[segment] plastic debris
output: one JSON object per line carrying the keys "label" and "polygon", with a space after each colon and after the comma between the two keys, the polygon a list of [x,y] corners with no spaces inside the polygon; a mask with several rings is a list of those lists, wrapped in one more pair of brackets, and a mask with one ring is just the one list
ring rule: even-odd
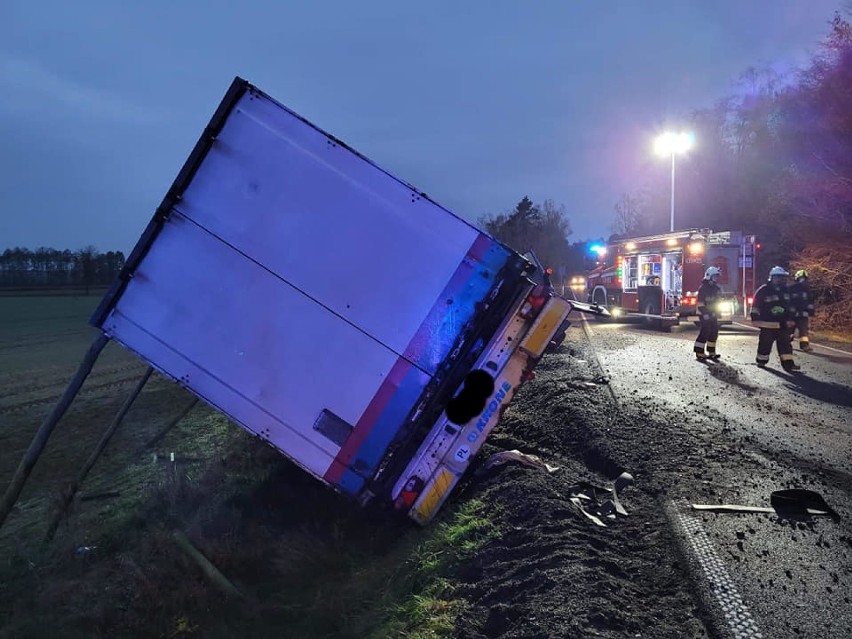
{"label": "plastic debris", "polygon": [[535,455],[525,454],[514,448],[515,450],[505,451],[491,455],[477,472],[479,474],[486,472],[495,467],[506,463],[515,461],[533,467],[541,468],[552,474],[557,471],[560,467],[548,464]]}

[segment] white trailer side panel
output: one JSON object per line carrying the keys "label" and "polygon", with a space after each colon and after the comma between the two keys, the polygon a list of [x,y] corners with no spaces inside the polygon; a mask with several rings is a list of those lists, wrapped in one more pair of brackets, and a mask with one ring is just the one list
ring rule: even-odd
{"label": "white trailer side panel", "polygon": [[[415,427],[404,428],[436,371],[449,369],[492,330],[492,322],[477,312],[491,293],[512,297],[515,284],[502,283],[521,276],[526,266],[518,256],[241,79],[236,78],[91,322],[273,445],[317,476],[350,494],[358,494],[379,467],[390,445],[421,434]],[[444,397],[447,378],[439,378],[428,398]]]}
{"label": "white trailer side panel", "polygon": [[359,329],[340,318],[191,221],[175,214],[168,220],[102,327],[106,332],[174,378],[185,381],[205,399],[275,445],[315,475],[322,477],[341,447],[312,427],[325,408],[354,427],[399,356]]}
{"label": "white trailer side panel", "polygon": [[398,353],[403,354],[480,232],[332,139],[264,95],[248,92],[240,98],[203,162],[175,208],[225,242]]}

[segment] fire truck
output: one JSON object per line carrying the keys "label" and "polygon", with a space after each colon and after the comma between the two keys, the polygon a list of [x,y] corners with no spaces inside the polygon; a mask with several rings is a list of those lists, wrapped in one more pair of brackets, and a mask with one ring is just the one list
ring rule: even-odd
{"label": "fire truck", "polygon": [[638,314],[676,324],[697,315],[697,296],[706,268],[716,265],[722,273],[717,282],[725,295],[718,309],[722,323],[731,323],[733,315],[750,304],[755,288],[755,271],[758,245],[755,236],[736,231],[715,232],[709,229],[691,229],[656,235],[624,239],[608,245],[595,247],[598,257],[597,266],[587,274],[586,288],[589,301],[610,311],[613,317]]}

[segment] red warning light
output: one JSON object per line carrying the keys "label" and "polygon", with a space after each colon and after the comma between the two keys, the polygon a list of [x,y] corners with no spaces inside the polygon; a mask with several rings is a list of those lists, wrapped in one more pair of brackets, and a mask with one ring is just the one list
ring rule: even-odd
{"label": "red warning light", "polygon": [[760,243],[756,243],[758,244],[755,244],[755,248],[758,249],[762,248]]}
{"label": "red warning light", "polygon": [[547,268],[546,271],[546,272],[548,275],[552,275],[553,274],[553,270],[551,268]]}

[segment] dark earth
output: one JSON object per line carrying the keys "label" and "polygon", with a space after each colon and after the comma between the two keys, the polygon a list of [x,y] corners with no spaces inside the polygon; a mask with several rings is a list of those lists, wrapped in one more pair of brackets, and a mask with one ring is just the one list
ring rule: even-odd
{"label": "dark earth", "polygon": [[[537,369],[537,379],[519,393],[488,443],[495,449],[519,449],[560,467],[554,474],[519,464],[497,467],[485,481],[472,480],[463,496],[480,496],[498,505],[500,527],[510,532],[479,554],[466,568],[464,594],[474,604],[457,623],[456,636],[463,639],[508,637],[700,637],[709,635],[697,596],[691,591],[685,561],[664,512],[662,500],[680,463],[698,444],[678,426],[650,421],[647,415],[636,415],[619,408],[591,354],[589,344],[572,332],[570,345],[544,358]],[[584,516],[569,500],[572,486],[583,480],[607,488],[625,470],[634,477],[635,483],[618,495],[629,515],[606,521],[607,527],[599,527]]]}
{"label": "dark earth", "polygon": [[[852,467],[850,437],[849,359],[841,352],[801,359],[806,375],[796,378],[753,366],[755,333],[728,331],[720,338],[726,358],[714,366],[696,363],[690,353],[694,332],[664,334],[615,325],[589,327],[578,320],[562,346],[542,359],[532,380],[522,387],[466,476],[432,526],[443,526],[467,502],[478,500],[501,533],[474,552],[449,579],[457,585],[445,597],[467,601],[452,631],[457,639],[628,637],[662,638],[736,637],[849,639],[852,635]],[[200,407],[155,450],[176,451],[186,460],[179,467],[152,459],[145,444],[188,399],[184,389],[159,378],[149,386],[84,488],[88,494],[117,490],[126,500],[81,501],[63,524],[45,556],[38,553],[47,508],[22,507],[3,531],[11,551],[0,565],[0,637],[232,637],[409,637],[418,624],[375,634],[383,597],[413,590],[408,571],[397,569],[427,559],[419,528],[381,512],[365,511],[340,497],[207,407]],[[693,513],[738,592],[734,596],[709,582],[681,522],[690,502],[768,505],[771,490],[797,487],[818,490],[836,510],[840,519],[783,517],[772,514]],[[51,492],[77,467],[135,379],[122,369],[122,392],[96,385],[76,403],[53,445],[54,456],[37,468]],[[223,598],[174,541],[179,530],[248,597],[241,607]],[[490,454],[517,449],[559,469],[554,472],[515,462],[485,469]],[[742,597],[757,626],[729,617],[721,603]],[[626,472],[634,479],[617,492],[626,515],[605,509],[615,480]],[[22,413],[21,428],[34,421]],[[57,377],[60,390],[68,375]]]}
{"label": "dark earth", "polygon": [[[465,567],[463,593],[473,604],[457,622],[455,636],[461,639],[541,637],[852,637],[852,607],[849,600],[852,572],[848,472],[832,472],[800,460],[793,471],[781,466],[791,462],[789,452],[768,449],[750,435],[749,428],[705,405],[704,388],[688,381],[682,394],[642,399],[635,385],[628,398],[617,397],[584,328],[571,327],[566,343],[539,363],[536,379],[518,393],[483,451],[480,464],[492,451],[518,449],[559,467],[555,473],[519,464],[501,465],[482,478],[472,477],[462,492],[464,498],[480,497],[496,505],[498,524],[507,533],[484,549]],[[741,586],[763,633],[726,618],[676,522],[676,511],[689,512],[688,499],[715,504],[735,496],[764,488],[757,477],[767,475],[776,483],[772,488],[794,488],[818,475],[820,490],[847,486],[831,493],[842,522],[808,518],[798,521],[767,514],[700,514],[721,560],[745,568],[754,566],[758,576]],[[583,481],[607,488],[625,470],[636,480],[618,495],[629,515],[603,520],[607,527],[598,527],[569,500],[576,484]],[[760,390],[741,379],[740,366],[728,363],[710,371],[726,389],[749,400]],[[612,332],[612,337],[625,343],[614,346],[618,358],[630,342],[652,339]],[[654,360],[625,365],[627,369],[658,373]],[[705,365],[683,359],[672,370]],[[694,336],[684,335],[684,350],[688,355]],[[663,357],[679,342],[664,342]],[[842,414],[848,403],[834,398]],[[745,344],[746,357],[752,358],[753,345]],[[809,548],[822,554],[812,561]]]}

